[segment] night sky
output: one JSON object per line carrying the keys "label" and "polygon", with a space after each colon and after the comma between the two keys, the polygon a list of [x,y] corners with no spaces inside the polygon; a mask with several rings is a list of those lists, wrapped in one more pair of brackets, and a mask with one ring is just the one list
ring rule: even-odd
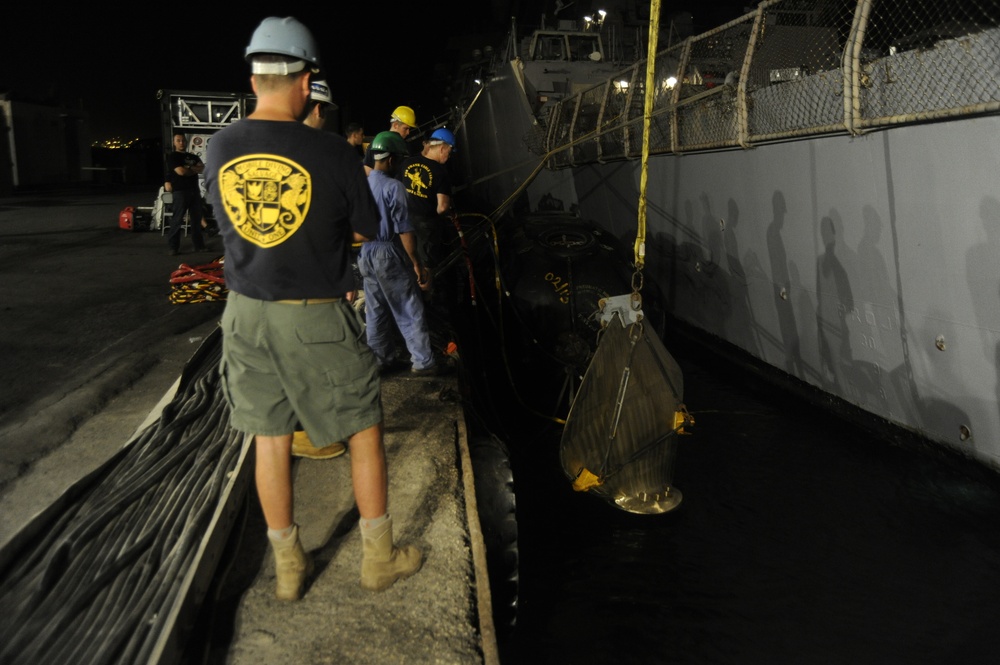
{"label": "night sky", "polygon": [[[361,121],[369,135],[386,128],[391,110],[402,103],[416,108],[419,123],[445,108],[442,88],[433,84],[435,65],[458,62],[475,48],[500,43],[514,15],[522,25],[537,24],[542,11],[553,12],[555,0],[494,0],[487,2],[444,0],[428,3],[386,0],[376,3],[312,3],[304,6],[247,1],[239,3],[203,2],[155,4],[75,3],[64,9],[38,3],[36,9],[5,7],[0,23],[0,92],[8,92],[15,100],[60,103],[85,110],[92,139],[159,137],[158,91],[250,92],[248,67],[242,56],[255,27],[267,16],[296,16],[316,35],[336,103],[341,107],[341,122]],[[578,16],[615,2],[575,2],[563,12]],[[674,10],[678,3],[662,3],[664,13]],[[156,6],[173,8],[153,16]]]}
{"label": "night sky", "polygon": [[[87,112],[92,137],[159,137],[158,90],[221,92],[250,92],[249,68],[242,56],[255,27],[267,16],[294,16],[307,25],[317,38],[334,96],[348,120],[360,120],[376,132],[385,127],[392,109],[399,104],[422,105],[435,103],[425,85],[436,62],[445,56],[450,32],[442,27],[439,37],[429,38],[429,18],[407,9],[416,4],[387,0],[376,4],[386,18],[373,19],[374,3],[317,3],[306,6],[252,2],[131,3],[130,9],[114,9],[114,3],[75,3],[62,10],[46,4],[44,10],[4,10],[0,25],[0,89],[23,101],[60,101]],[[156,6],[173,8],[156,17],[150,15]],[[454,0],[431,3],[441,7],[461,4]]]}

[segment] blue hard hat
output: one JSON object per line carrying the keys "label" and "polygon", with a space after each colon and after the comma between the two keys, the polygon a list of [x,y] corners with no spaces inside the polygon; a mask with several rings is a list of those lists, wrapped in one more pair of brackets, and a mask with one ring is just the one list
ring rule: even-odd
{"label": "blue hard hat", "polygon": [[430,142],[432,145],[438,142],[442,142],[448,144],[454,149],[456,144],[456,140],[454,135],[449,129],[442,127],[435,130],[430,136]]}

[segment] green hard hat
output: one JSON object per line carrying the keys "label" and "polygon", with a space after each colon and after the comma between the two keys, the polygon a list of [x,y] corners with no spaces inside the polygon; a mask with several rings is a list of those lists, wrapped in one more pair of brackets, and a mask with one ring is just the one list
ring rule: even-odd
{"label": "green hard hat", "polygon": [[376,135],[372,141],[369,148],[376,160],[385,159],[389,154],[401,155],[405,155],[409,152],[406,143],[399,133],[391,131],[383,131]]}

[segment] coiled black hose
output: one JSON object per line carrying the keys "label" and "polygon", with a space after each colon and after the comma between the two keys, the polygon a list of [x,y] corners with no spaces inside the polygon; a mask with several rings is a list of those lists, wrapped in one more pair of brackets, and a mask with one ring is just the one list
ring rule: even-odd
{"label": "coiled black hose", "polygon": [[165,407],[159,419],[144,430],[137,439],[91,477],[74,502],[36,531],[39,535],[24,545],[0,578],[0,613],[6,619],[0,627],[0,663],[132,663],[148,661],[172,614],[171,610],[242,450],[243,436],[228,427],[228,411],[221,393],[217,369],[221,356],[221,339],[217,329],[188,364],[176,397]]}

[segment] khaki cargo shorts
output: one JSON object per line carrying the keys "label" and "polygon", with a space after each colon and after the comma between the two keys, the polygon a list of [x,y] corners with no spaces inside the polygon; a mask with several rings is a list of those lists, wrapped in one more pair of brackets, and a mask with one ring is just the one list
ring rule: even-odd
{"label": "khaki cargo shorts", "polygon": [[291,434],[300,424],[316,447],[347,439],[352,435],[383,421],[379,378],[375,357],[365,342],[364,325],[358,312],[346,301],[312,304],[260,301],[230,291],[222,318],[223,350],[220,368],[222,389],[231,412],[231,427],[244,433],[277,436]]}

